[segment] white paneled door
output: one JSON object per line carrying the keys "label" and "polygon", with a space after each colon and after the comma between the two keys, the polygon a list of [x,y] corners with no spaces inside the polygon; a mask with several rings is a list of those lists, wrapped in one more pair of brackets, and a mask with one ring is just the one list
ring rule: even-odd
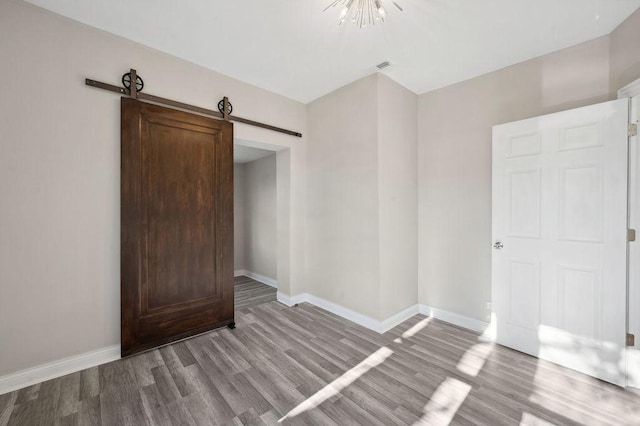
{"label": "white paneled door", "polygon": [[492,310],[498,343],[620,385],[625,386],[624,364],[626,321],[627,221],[627,148],[628,100],[622,99],[493,127],[492,280]]}

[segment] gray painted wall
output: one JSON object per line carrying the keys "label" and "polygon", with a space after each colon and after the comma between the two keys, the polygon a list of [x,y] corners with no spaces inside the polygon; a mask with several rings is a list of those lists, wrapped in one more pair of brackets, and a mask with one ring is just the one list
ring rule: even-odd
{"label": "gray painted wall", "polygon": [[634,81],[640,77],[640,9],[629,17],[610,34],[610,89],[612,96],[621,88]]}
{"label": "gray painted wall", "polygon": [[378,104],[377,75],[372,75],[355,82],[314,101],[308,105],[309,137],[307,164],[307,256],[306,260],[308,293],[377,319],[380,314],[379,278],[378,163],[378,130],[377,126]]}
{"label": "gray painted wall", "polygon": [[313,102],[309,106],[308,186],[307,275],[308,290],[311,294],[379,320],[384,320],[401,311],[417,304],[417,96],[382,74],[374,74],[342,88]]}
{"label": "gray painted wall", "polygon": [[380,303],[380,319],[384,320],[418,303],[417,280],[418,265],[417,260],[418,236],[417,177],[418,123],[418,96],[380,73],[378,77],[378,199],[379,221]]}
{"label": "gray painted wall", "polygon": [[245,269],[245,254],[244,243],[245,239],[244,230],[244,166],[241,164],[234,164],[234,270],[241,270]]}
{"label": "gray painted wall", "polygon": [[[640,77],[640,28],[640,12],[636,12],[615,33],[420,96],[419,109],[419,295],[421,303],[488,322],[490,315],[485,303],[491,300],[491,131],[493,125],[597,103],[613,99],[619,86]],[[618,57],[622,51],[631,53],[632,58],[622,62]]]}
{"label": "gray painted wall", "polygon": [[[28,85],[17,85],[13,79],[0,79],[0,93],[12,102],[0,102],[0,192],[3,202],[0,217],[0,375],[119,343],[119,105],[116,96],[83,86],[84,77],[115,83],[132,66],[144,76],[149,92],[203,106],[227,94],[246,116],[300,131],[306,136],[300,139],[239,124],[235,126],[235,137],[289,148],[277,154],[278,162],[291,166],[277,172],[290,180],[275,196],[291,202],[290,215],[278,215],[278,236],[279,268],[288,267],[278,277],[280,289],[289,296],[307,292],[379,319],[411,302],[411,212],[410,124],[402,128],[397,153],[387,143],[396,131],[385,127],[407,119],[383,107],[381,99],[394,99],[405,113],[412,97],[375,75],[351,84],[307,106],[15,0],[0,1],[0,39],[12,41],[0,44],[0,75],[19,75]],[[418,97],[417,193],[418,197],[418,301],[475,318],[487,319],[485,303],[490,297],[490,205],[491,125],[607,100],[618,87],[640,76],[640,11],[636,13],[610,35]],[[382,309],[381,302],[393,289],[396,272],[403,272],[397,305]],[[404,189],[395,201],[393,186],[383,187],[397,177]],[[401,222],[398,241],[389,225]],[[394,244],[405,254],[393,262]],[[381,114],[390,122],[378,121]]]}
{"label": "gray painted wall", "polygon": [[305,137],[297,138],[241,124],[234,125],[235,137],[287,148],[290,153],[290,238],[282,240],[282,252],[291,258],[288,274],[298,287],[294,289],[287,280],[280,280],[279,286],[286,294],[304,292],[304,200],[306,148],[306,106],[302,104],[99,30],[78,23],[17,0],[1,0],[0,8],[0,76],[19,75],[27,84],[18,84],[6,78],[0,79],[0,199],[0,363],[0,376],[67,357],[120,344],[120,109],[118,96],[84,86],[86,77],[115,84],[130,67],[135,67],[145,80],[145,92],[198,105],[215,107],[215,102],[226,95],[244,116],[300,131]]}
{"label": "gray painted wall", "polygon": [[244,210],[244,269],[248,271],[273,279],[277,280],[277,201],[276,182],[277,176],[276,153],[267,157],[251,162],[242,165],[244,180],[242,189]]}

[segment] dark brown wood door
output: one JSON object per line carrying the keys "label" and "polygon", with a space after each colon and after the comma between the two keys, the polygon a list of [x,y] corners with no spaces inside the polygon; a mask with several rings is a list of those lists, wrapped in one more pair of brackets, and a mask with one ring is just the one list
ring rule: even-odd
{"label": "dark brown wood door", "polygon": [[227,122],[157,106],[122,97],[121,107],[121,339],[123,356],[128,355],[232,323],[234,316],[233,274],[233,125]]}

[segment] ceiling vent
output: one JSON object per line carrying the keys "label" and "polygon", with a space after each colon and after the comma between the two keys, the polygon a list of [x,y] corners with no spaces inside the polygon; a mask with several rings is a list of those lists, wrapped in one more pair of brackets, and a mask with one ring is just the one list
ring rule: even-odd
{"label": "ceiling vent", "polygon": [[386,68],[392,65],[391,64],[388,60],[376,65],[377,68],[381,70]]}

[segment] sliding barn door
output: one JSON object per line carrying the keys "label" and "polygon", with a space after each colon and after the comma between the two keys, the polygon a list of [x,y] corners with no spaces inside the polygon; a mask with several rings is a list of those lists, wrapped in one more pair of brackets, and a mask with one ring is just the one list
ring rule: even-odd
{"label": "sliding barn door", "polygon": [[497,126],[493,130],[493,208],[492,305],[499,343],[619,385],[624,386],[625,322],[626,311],[627,143],[628,102],[624,99]]}
{"label": "sliding barn door", "polygon": [[123,356],[131,354],[231,323],[234,317],[233,286],[233,127],[230,123],[161,107],[122,97],[121,109],[121,335]]}

